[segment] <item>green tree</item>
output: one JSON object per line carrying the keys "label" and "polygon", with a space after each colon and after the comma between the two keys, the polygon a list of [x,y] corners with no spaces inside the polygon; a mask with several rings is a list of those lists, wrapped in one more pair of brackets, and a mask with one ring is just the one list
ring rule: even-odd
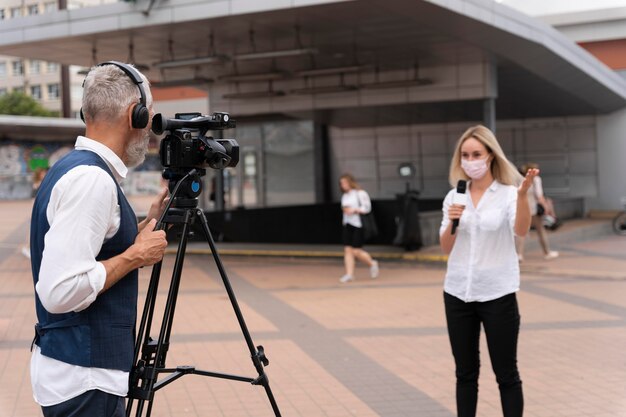
{"label": "green tree", "polygon": [[11,115],[41,116],[46,117],[58,117],[59,112],[56,112],[45,109],[42,105],[31,97],[21,92],[13,91],[13,92],[0,96],[0,114]]}

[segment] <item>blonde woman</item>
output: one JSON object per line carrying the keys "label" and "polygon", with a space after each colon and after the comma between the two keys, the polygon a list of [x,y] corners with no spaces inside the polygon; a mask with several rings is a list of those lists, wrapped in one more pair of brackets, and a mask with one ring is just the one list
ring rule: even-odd
{"label": "blonde woman", "polygon": [[344,246],[344,259],[345,273],[340,279],[341,284],[354,280],[355,259],[362,261],[370,268],[370,278],[377,278],[379,274],[378,262],[372,259],[369,253],[363,249],[364,237],[361,218],[360,214],[368,214],[371,210],[371,201],[368,193],[359,186],[353,176],[349,174],[345,174],[340,177],[340,187],[343,193],[341,201],[341,205],[343,214],[342,219],[342,239]]}
{"label": "blonde woman", "polygon": [[[499,387],[504,417],[520,417],[523,413],[523,401],[522,384],[517,366],[517,344],[520,325],[520,317],[515,293],[519,290],[520,275],[514,236],[525,236],[529,230],[531,216],[527,192],[539,170],[531,168],[523,178],[512,163],[508,161],[494,135],[488,128],[478,125],[468,129],[458,140],[451,163],[449,178],[452,187],[460,180],[468,180],[466,205],[454,204],[456,190],[451,190],[443,201],[443,218],[440,229],[440,242],[442,250],[449,255],[444,287],[444,299],[448,332],[456,368],[456,389],[457,411],[459,417],[475,417],[478,394],[480,327],[484,327],[491,361]],[[452,233],[454,220],[459,220],[458,228]]]}

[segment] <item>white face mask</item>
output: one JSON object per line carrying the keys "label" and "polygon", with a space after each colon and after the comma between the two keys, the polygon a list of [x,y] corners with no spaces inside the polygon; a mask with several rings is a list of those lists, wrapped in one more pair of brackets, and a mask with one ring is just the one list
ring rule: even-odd
{"label": "white face mask", "polygon": [[461,160],[461,166],[463,170],[470,178],[474,180],[478,180],[484,177],[489,169],[490,166],[489,157],[478,160],[472,160],[472,161],[464,159]]}

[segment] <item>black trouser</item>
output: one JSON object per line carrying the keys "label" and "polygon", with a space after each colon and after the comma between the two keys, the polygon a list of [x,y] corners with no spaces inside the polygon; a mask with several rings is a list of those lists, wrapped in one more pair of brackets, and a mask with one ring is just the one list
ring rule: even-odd
{"label": "black trouser", "polygon": [[517,346],[520,323],[520,317],[515,293],[487,302],[465,302],[444,292],[444,298],[449,338],[456,365],[456,396],[458,417],[476,417],[480,360],[479,349],[480,327],[481,322],[485,330],[490,358],[499,387],[504,417],[521,417],[523,413],[523,401],[522,384],[517,367]]}

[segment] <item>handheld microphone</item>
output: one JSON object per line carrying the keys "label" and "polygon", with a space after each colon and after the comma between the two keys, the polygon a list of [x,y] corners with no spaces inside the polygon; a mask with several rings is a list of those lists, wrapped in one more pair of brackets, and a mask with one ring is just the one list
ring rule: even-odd
{"label": "handheld microphone", "polygon": [[[463,180],[458,180],[456,191],[453,197],[453,204],[465,206],[467,202],[467,197],[466,193],[467,185],[467,181]],[[459,219],[454,219],[452,225],[451,234],[454,235],[457,228],[459,224]]]}

